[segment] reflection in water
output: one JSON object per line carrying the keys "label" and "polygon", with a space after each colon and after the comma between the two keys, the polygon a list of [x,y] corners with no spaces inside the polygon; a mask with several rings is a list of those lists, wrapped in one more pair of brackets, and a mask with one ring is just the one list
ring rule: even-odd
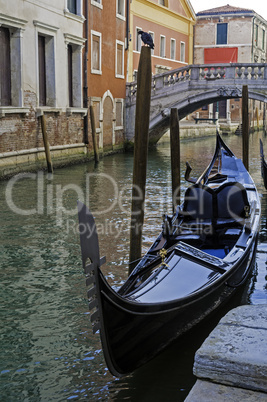
{"label": "reflection in water", "polygon": [[[89,205],[95,216],[99,235],[101,254],[107,256],[107,263],[102,269],[113,286],[118,286],[127,277],[128,265],[130,206],[133,155],[129,154],[116,155],[103,159],[95,170],[93,163],[56,170],[53,176],[40,172],[0,183],[1,257],[1,322],[0,391],[1,399],[7,401],[58,401],[72,399],[96,401],[101,400],[118,401],[122,400],[141,401],[183,401],[195,381],[192,372],[192,365],[195,352],[221,316],[230,308],[241,303],[266,303],[267,207],[267,192],[264,188],[260,173],[259,140],[260,132],[250,136],[250,171],[262,197],[262,219],[254,270],[250,281],[236,296],[232,303],[211,321],[205,323],[181,343],[176,343],[155,359],[126,378],[116,379],[109,374],[105,365],[98,335],[93,336],[88,311],[84,276],[82,271],[77,221],[76,204],[77,198]],[[162,144],[149,153],[143,247],[147,249],[160,229],[163,213],[171,213],[171,181],[169,144]],[[213,154],[215,138],[181,143],[182,168],[184,173],[185,161],[189,161],[194,170],[194,177],[202,171]],[[241,157],[241,137],[232,136],[225,139],[227,143],[237,156]],[[182,193],[188,185],[182,180]],[[264,146],[267,151],[267,140],[263,138]]]}

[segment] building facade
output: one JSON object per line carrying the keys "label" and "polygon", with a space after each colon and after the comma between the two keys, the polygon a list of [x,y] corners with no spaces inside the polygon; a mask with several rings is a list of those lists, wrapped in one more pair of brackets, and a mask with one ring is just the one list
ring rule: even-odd
{"label": "building facade", "polygon": [[155,46],[151,53],[152,57],[152,74],[156,74],[184,66],[193,62],[193,28],[195,21],[195,14],[193,9],[189,0],[132,0],[130,7],[130,27],[131,39],[129,43],[129,50],[128,73],[127,82],[135,81],[138,67],[141,44],[141,40],[138,31],[142,30],[150,33],[153,38]]}
{"label": "building facade", "polygon": [[[211,9],[197,13],[197,20],[194,35],[195,40],[194,49],[194,64],[236,63],[266,63],[266,36],[267,22],[259,15],[255,11],[226,5],[226,6]],[[232,100],[222,101],[217,103],[203,108],[199,113],[200,117],[215,117],[217,112],[219,115],[219,120],[221,124],[235,125],[241,123],[242,103],[240,99],[230,99]],[[251,100],[250,103],[251,116],[250,117],[252,126],[256,124],[256,120],[262,123],[265,118],[265,105],[260,102]]]}
{"label": "building facade", "polygon": [[6,2],[1,2],[0,19],[0,45],[1,49],[0,66],[0,151],[1,155],[0,164],[6,167],[4,174],[12,173],[23,162],[29,169],[32,163],[41,167],[45,166],[44,147],[41,126],[39,117],[44,115],[46,120],[47,133],[52,153],[60,158],[66,154],[79,153],[84,154],[84,117],[88,111],[83,106],[82,61],[82,50],[84,46],[83,29],[84,20],[83,11],[83,0],[72,1],[68,0],[39,0],[38,2],[10,0]]}
{"label": "building facade", "polygon": [[87,30],[88,49],[87,50],[87,73],[86,77],[87,83],[87,93],[88,105],[93,106],[98,147],[104,152],[112,151],[123,147],[124,141],[123,127],[124,123],[123,118],[124,102],[126,90],[127,60],[128,43],[127,38],[127,32],[129,9],[129,0],[89,0],[85,5],[85,10],[84,12],[87,17],[87,22],[85,26]]}

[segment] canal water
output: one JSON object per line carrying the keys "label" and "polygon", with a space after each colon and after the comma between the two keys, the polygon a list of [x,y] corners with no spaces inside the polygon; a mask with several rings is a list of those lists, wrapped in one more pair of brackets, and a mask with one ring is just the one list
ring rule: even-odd
{"label": "canal water", "polygon": [[[264,187],[260,172],[259,139],[262,137],[267,154],[267,139],[261,132],[250,135],[250,172],[257,185],[262,200],[262,219],[256,256],[250,280],[227,308],[180,343],[175,343],[155,359],[132,374],[122,379],[115,378],[107,371],[98,334],[93,336],[88,309],[85,282],[81,261],[77,220],[76,203],[78,198],[89,206],[95,217],[99,236],[101,255],[106,255],[107,264],[103,266],[104,273],[113,287],[119,286],[127,277],[129,246],[130,203],[133,159],[133,154],[119,154],[102,159],[97,167],[92,163],[55,170],[53,176],[43,172],[22,174],[0,184],[0,227],[1,233],[0,256],[1,287],[0,368],[0,401],[62,401],[71,400],[94,401],[176,401],[183,401],[195,382],[192,369],[195,352],[221,316],[229,309],[241,303],[258,304],[267,303],[266,265],[267,253],[267,192]],[[143,251],[147,249],[160,229],[163,213],[171,213],[171,182],[169,141],[167,140],[149,152],[148,164]],[[215,142],[215,134],[212,138],[181,142],[182,169],[184,174],[185,161],[189,161],[196,176],[205,168],[213,153]],[[241,157],[241,136],[228,136],[223,138],[237,156]],[[188,185],[182,180],[182,192]]]}

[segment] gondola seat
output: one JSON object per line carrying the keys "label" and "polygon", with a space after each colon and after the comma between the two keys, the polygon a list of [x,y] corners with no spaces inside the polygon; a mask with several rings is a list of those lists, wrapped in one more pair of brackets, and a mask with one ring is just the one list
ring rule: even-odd
{"label": "gondola seat", "polygon": [[185,199],[182,213],[184,219],[184,223],[188,225],[188,227],[195,227],[199,226],[207,228],[207,227],[212,226],[213,214],[213,205],[214,191],[208,187],[199,184],[195,184],[187,189],[185,195]]}
{"label": "gondola seat", "polygon": [[236,227],[244,224],[244,220],[249,210],[249,205],[246,190],[239,182],[228,182],[216,189],[212,189],[207,186],[196,184],[187,189],[185,195],[185,200],[182,212],[184,223],[189,228],[194,228],[196,231],[197,227],[207,230],[211,227],[210,234],[223,227]]}
{"label": "gondola seat", "polygon": [[246,191],[242,184],[235,182],[227,182],[219,188],[216,192],[217,209],[215,222],[216,228],[223,226],[230,227],[238,225],[243,225],[246,215],[249,211],[249,204]]}

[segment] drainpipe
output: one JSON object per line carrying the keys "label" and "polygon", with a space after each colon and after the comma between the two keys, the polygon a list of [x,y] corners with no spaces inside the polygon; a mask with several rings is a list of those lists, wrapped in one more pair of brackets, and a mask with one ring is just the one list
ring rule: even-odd
{"label": "drainpipe", "polygon": [[126,83],[128,80],[129,74],[129,41],[132,39],[129,39],[130,35],[130,21],[129,23],[130,15],[130,0],[127,0],[126,3],[126,30],[125,51],[128,51],[127,53],[127,57],[126,78]]}
{"label": "drainpipe", "polygon": [[84,81],[83,94],[83,107],[87,109],[87,113],[84,117],[84,143],[87,144],[89,143],[88,136],[88,39],[89,35],[88,16],[88,1],[85,1],[85,36],[86,40],[85,44],[84,61],[84,69],[83,67],[84,74],[84,78],[83,83]]}
{"label": "drainpipe", "polygon": [[127,51],[129,47],[129,17],[130,7],[129,0],[127,0],[126,5],[126,43],[125,50]]}

